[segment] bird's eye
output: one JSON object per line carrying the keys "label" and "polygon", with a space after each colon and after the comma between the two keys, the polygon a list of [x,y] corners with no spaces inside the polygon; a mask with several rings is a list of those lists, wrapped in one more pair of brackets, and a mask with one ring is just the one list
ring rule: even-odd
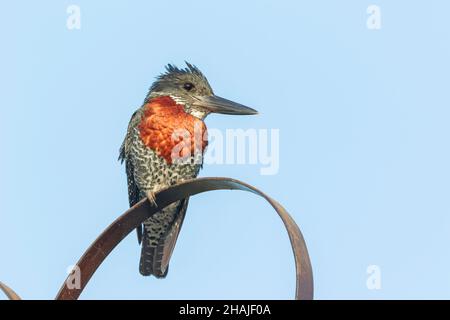
{"label": "bird's eye", "polygon": [[194,84],[193,84],[189,82],[188,82],[184,84],[183,87],[185,90],[190,91],[194,88]]}

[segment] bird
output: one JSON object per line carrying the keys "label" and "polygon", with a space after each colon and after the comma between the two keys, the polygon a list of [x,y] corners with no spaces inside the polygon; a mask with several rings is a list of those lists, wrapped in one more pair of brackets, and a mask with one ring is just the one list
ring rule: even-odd
{"label": "bird", "polygon": [[[172,64],[166,65],[164,72],[157,76],[150,88],[142,104],[133,114],[129,122],[125,138],[120,148],[119,161],[124,162],[127,179],[129,206],[133,206],[146,197],[152,205],[156,206],[155,193],[162,189],[184,181],[196,178],[203,165],[203,155],[208,144],[207,129],[204,120],[211,113],[234,115],[254,115],[259,113],[254,109],[215,95],[206,77],[195,65],[185,61],[186,67],[180,68]],[[188,207],[189,197],[159,209],[156,213],[147,219],[136,229],[141,251],[138,271],[144,276],[152,275],[158,278],[165,278],[168,272],[169,264]]]}

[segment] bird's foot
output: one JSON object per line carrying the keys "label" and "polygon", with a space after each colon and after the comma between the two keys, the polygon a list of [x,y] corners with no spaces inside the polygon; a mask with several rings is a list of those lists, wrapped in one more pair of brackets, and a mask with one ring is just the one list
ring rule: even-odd
{"label": "bird's foot", "polygon": [[150,191],[148,192],[147,193],[147,197],[149,201],[152,206],[157,207],[156,199],[155,194],[154,192]]}

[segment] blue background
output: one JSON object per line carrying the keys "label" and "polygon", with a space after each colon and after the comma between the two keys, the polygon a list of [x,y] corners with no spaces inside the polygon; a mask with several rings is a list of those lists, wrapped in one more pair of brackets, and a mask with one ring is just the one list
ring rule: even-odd
{"label": "blue background", "polygon": [[[449,97],[450,51],[448,15],[450,7],[447,1],[221,1],[80,1],[3,2],[0,17],[1,50],[0,55],[0,278],[25,298],[53,298],[65,278],[67,266],[75,263],[94,238],[128,206],[124,168],[116,160],[129,118],[142,101],[150,84],[166,63],[182,64],[185,59],[195,64],[206,74],[217,94],[259,109],[258,117],[209,116],[207,126],[217,128],[280,128],[280,169],[277,175],[261,176],[257,165],[206,165],[200,176],[228,176],[241,179],[262,189],[283,204],[299,223],[307,242],[314,269],[316,299],[450,298],[450,206]],[[134,232],[124,240],[96,273],[81,297],[87,299],[118,298],[183,299],[250,298],[291,299],[294,291],[294,262],[282,223],[263,200],[246,193],[223,191],[192,197],[190,207],[165,281],[138,275],[139,250]],[[373,3],[381,7],[382,30],[368,30],[366,8]],[[66,29],[67,8],[71,3],[81,6],[81,30]],[[366,286],[368,265],[379,265],[381,272],[381,290],[369,290]]]}

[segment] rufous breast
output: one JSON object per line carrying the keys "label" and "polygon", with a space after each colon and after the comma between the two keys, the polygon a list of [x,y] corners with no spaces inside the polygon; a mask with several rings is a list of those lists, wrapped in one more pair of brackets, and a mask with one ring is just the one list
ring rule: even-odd
{"label": "rufous breast", "polygon": [[177,104],[175,100],[169,96],[161,96],[151,99],[144,107],[144,113],[138,128],[140,136],[145,145],[153,150],[160,156],[164,158],[168,164],[172,164],[178,159],[185,159],[200,153],[203,154],[208,143],[207,138],[207,129],[205,123],[200,119],[185,112],[183,104]]}

